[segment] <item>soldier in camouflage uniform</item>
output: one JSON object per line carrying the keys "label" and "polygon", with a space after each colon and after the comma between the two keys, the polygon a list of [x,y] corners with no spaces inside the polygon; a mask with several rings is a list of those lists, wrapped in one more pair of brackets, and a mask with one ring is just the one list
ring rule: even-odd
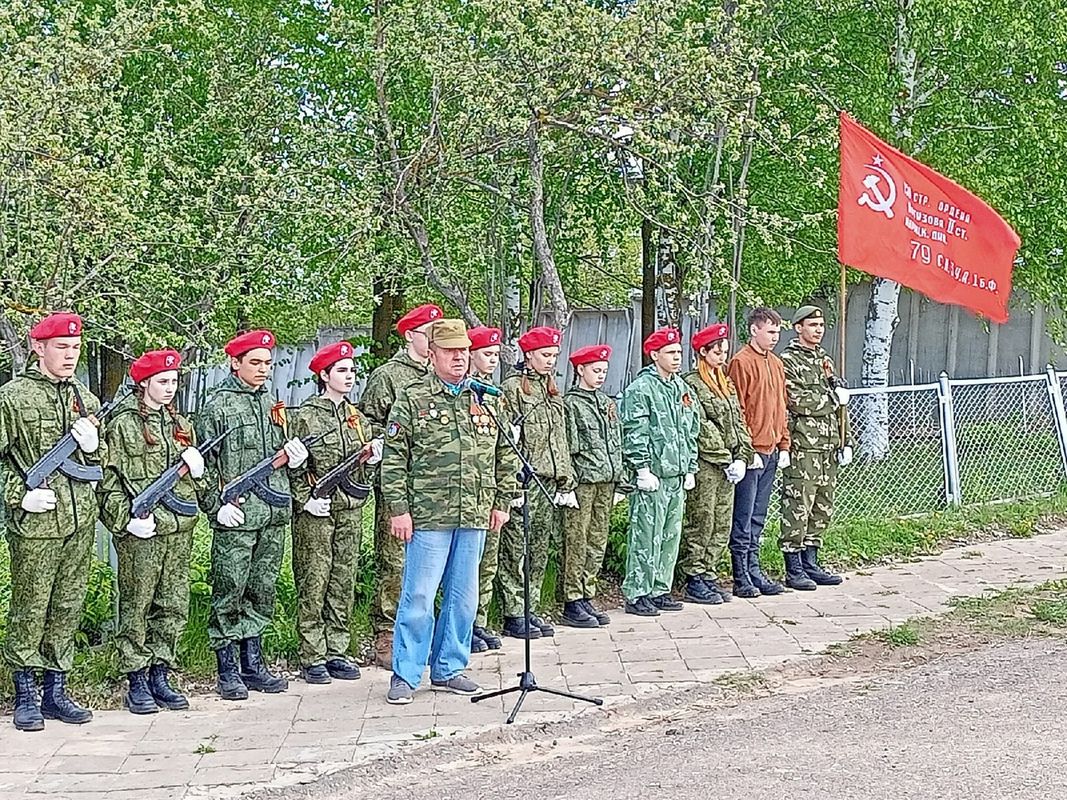
{"label": "soldier in camouflage uniform", "polygon": [[568,441],[577,483],[575,491],[579,507],[564,510],[563,587],[565,603],[561,619],[563,623],[573,627],[593,628],[609,624],[609,616],[592,605],[608,541],[611,510],[624,496],[617,491],[622,478],[622,431],[616,402],[601,391],[608,372],[611,347],[602,344],[579,348],[569,358],[576,371],[578,382],[565,396]]}
{"label": "soldier in camouflage uniform", "polygon": [[[443,317],[441,309],[435,305],[423,305],[409,311],[396,323],[396,329],[405,341],[405,347],[370,373],[359,404],[360,410],[369,421],[375,438],[383,435],[388,419],[388,413],[401,388],[419,380],[427,374],[428,352],[427,333],[432,322]],[[390,521],[382,499],[380,480],[375,482],[375,534],[374,539],[376,587],[371,613],[376,639],[376,662],[387,669],[391,664],[392,637],[402,573],[404,549],[390,532]]]}
{"label": "soldier in camouflage uniform", "polygon": [[[724,368],[729,350],[729,326],[718,322],[694,334],[692,344],[698,359],[697,368],[684,377],[696,402],[694,406],[700,420],[698,447],[699,470],[695,477],[695,485],[686,498],[679,569],[686,582],[683,599],[700,604],[720,604],[731,597],[716,581],[715,569],[728,540],[731,528],[735,485],[743,478],[754,453],[749,433],[745,425],[735,389]],[[747,554],[732,554],[733,593],[741,597],[755,597],[760,594],[753,586],[747,570]]]}
{"label": "soldier in camouflage uniform", "polygon": [[[218,692],[224,700],[246,699],[248,689],[272,693],[284,691],[289,682],[269,672],[262,658],[261,634],[273,617],[277,580],[283,556],[285,532],[292,515],[288,478],[281,468],[269,475],[267,488],[278,504],[269,503],[253,491],[235,504],[221,501],[221,488],[268,457],[284,450],[289,469],[298,469],[309,455],[301,440],[289,437],[284,404],[275,402],[265,387],[270,375],[275,338],[269,331],[257,330],[236,336],[224,348],[230,360],[231,375],[214,389],[196,418],[196,438],[203,442],[231,429],[223,443],[207,456],[204,489],[200,496],[201,509],[207,514],[213,531],[211,572],[212,598],[208,635],[218,663]],[[234,659],[233,644],[240,641],[240,672]]]}
{"label": "soldier in camouflage uniform", "polygon": [[626,571],[622,589],[626,599],[625,612],[641,616],[656,616],[662,610],[679,611],[683,605],[670,596],[681,531],[685,493],[694,487],[697,468],[697,439],[700,425],[691,390],[679,376],[682,360],[680,332],[673,328],[663,328],[652,333],[644,342],[643,350],[654,362],[641,370],[623,394],[621,406],[624,464],[635,476],[636,491],[630,495],[630,523]]}
{"label": "soldier in camouflage uniform", "polygon": [[[180,354],[172,350],[149,351],[133,362],[128,373],[137,388],[109,416],[106,434],[108,456],[100,489],[101,519],[111,532],[118,561],[117,577],[119,598],[117,647],[120,671],[127,674],[129,688],[123,702],[135,714],[155,713],[162,707],[180,711],[189,707],[187,699],[169,685],[168,670],[177,664],[177,645],[187,619],[189,600],[189,568],[192,538],[197,519],[197,481],[204,476],[204,461],[196,446],[192,425],[173,408],[172,401],[178,389]],[[180,459],[188,470],[172,491],[176,497],[187,504],[189,513],[181,513],[161,503],[145,518],[132,517],[131,502]]]}
{"label": "soldier in camouflage uniform", "polygon": [[[308,366],[317,379],[318,394],[304,402],[294,416],[289,429],[295,437],[321,437],[309,445],[310,457],[302,467],[289,470],[295,511],[292,531],[294,579],[298,597],[297,626],[302,677],[309,684],[327,684],[333,679],[352,680],[360,678],[359,668],[346,657],[350,642],[350,620],[362,533],[362,508],[368,495],[359,490],[360,485],[369,493],[363,464],[372,465],[381,461],[382,439],[372,437],[369,422],[347,398],[355,380],[354,348],[347,342],[338,342],[319,349]],[[349,471],[350,484],[337,487],[322,499],[311,495],[317,480],[358,452],[360,461]]]}
{"label": "soldier in camouflage uniform", "polygon": [[847,390],[835,379],[833,362],[820,345],[826,329],[822,311],[814,306],[804,306],[797,311],[792,320],[796,336],[782,355],[786,379],[791,445],[790,465],[782,471],[781,531],[780,544],[786,563],[786,584],[794,589],[813,590],[819,585],[841,584],[841,577],[824,570],[818,563],[818,551],[822,543],[822,534],[831,519],[838,468],[851,462],[852,450],[847,437]]}
{"label": "soldier in camouflage uniform", "polygon": [[[11,575],[11,593],[3,655],[12,672],[15,689],[14,724],[20,730],[43,730],[45,718],[78,724],[91,720],[92,712],[76,704],[66,693],[66,673],[72,668],[75,634],[78,628],[86,588],[98,507],[93,485],[56,472],[38,489],[28,490],[24,481],[27,471],[63,436],[70,431],[78,446],[71,458],[76,464],[98,468],[105,451],[91,415],[99,411],[99,403],[74,376],[81,347],[82,321],[76,314],[55,314],[39,322],[30,332],[33,355],[24,372],[0,388],[0,455],[5,481],[5,511]],[[35,673],[39,669],[44,671],[43,697],[38,706]]]}
{"label": "soldier in camouflage uniform", "polygon": [[554,635],[554,627],[537,614],[551,543],[560,541],[563,507],[577,507],[574,475],[566,433],[565,407],[553,375],[560,348],[561,332],[550,327],[535,327],[518,338],[526,362],[520,373],[509,377],[502,384],[504,406],[512,423],[512,434],[548,492],[551,502],[532,481],[524,497],[516,500],[520,508],[523,501],[529,503],[529,530],[531,608],[529,617],[525,617],[523,601],[524,541],[521,515],[516,513],[502,531],[499,579],[503,598],[504,634],[518,638],[535,638]]}
{"label": "soldier in camouflage uniform", "polygon": [[[393,704],[409,703],[428,663],[433,689],[467,695],[478,694],[479,686],[463,674],[469,661],[471,636],[478,603],[478,568],[487,529],[499,529],[508,520],[508,508],[516,489],[517,462],[485,406],[496,401],[475,396],[464,384],[468,369],[470,343],[462,320],[440,320],[432,326],[429,334],[432,374],[400,391],[390,413],[381,478],[393,535],[406,544],[402,586],[394,633],[393,674],[386,700]],[[440,615],[434,619],[434,600],[441,589]]]}

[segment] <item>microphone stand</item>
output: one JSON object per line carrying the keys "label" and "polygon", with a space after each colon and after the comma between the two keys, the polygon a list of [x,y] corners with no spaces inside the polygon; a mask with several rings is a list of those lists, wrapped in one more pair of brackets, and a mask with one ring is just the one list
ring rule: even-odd
{"label": "microphone stand", "polygon": [[[519,477],[524,502],[522,508],[523,546],[523,611],[527,626],[531,611],[530,592],[530,524],[528,492],[531,481],[550,504],[554,500],[508,431],[501,427],[497,416],[491,407],[484,402],[484,392],[471,386],[471,390],[478,402],[497,426],[498,431],[517,456],[522,467]],[[603,706],[603,699],[583,696],[538,685],[531,666],[531,640],[528,635],[524,641],[524,670],[518,674],[519,685],[473,697],[470,702],[475,703],[492,698],[519,692],[519,697],[505,723],[513,723],[528,695],[533,692],[542,692],[552,695]]]}

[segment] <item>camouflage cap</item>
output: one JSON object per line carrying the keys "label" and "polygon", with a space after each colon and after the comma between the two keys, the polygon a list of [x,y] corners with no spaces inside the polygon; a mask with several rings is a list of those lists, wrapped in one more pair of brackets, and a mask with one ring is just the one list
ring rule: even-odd
{"label": "camouflage cap", "polygon": [[434,322],[430,328],[428,335],[429,343],[442,348],[452,349],[469,348],[471,344],[464,321],[460,319],[442,319]]}
{"label": "camouflage cap", "polygon": [[824,315],[822,309],[813,305],[806,305],[799,308],[793,316],[791,321],[793,325],[797,325],[810,318],[824,319]]}

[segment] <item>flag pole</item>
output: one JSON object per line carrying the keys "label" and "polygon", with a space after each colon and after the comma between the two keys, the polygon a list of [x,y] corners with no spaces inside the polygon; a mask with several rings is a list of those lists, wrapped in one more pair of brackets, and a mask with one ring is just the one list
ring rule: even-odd
{"label": "flag pole", "polygon": [[843,262],[839,262],[840,266],[839,305],[838,318],[839,348],[838,371],[841,376],[847,376],[846,365],[847,316],[847,292],[846,267]]}

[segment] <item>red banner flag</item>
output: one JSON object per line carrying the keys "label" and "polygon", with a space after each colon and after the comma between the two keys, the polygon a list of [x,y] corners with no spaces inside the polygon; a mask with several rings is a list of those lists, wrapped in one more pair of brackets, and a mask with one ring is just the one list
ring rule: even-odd
{"label": "red banner flag", "polygon": [[1013,262],[1021,241],[1013,229],[986,203],[951,180],[893,148],[843,112],[840,116],[840,173],[838,215],[838,258],[841,263],[903,284],[939,302],[960,305],[995,322],[1007,322]]}

